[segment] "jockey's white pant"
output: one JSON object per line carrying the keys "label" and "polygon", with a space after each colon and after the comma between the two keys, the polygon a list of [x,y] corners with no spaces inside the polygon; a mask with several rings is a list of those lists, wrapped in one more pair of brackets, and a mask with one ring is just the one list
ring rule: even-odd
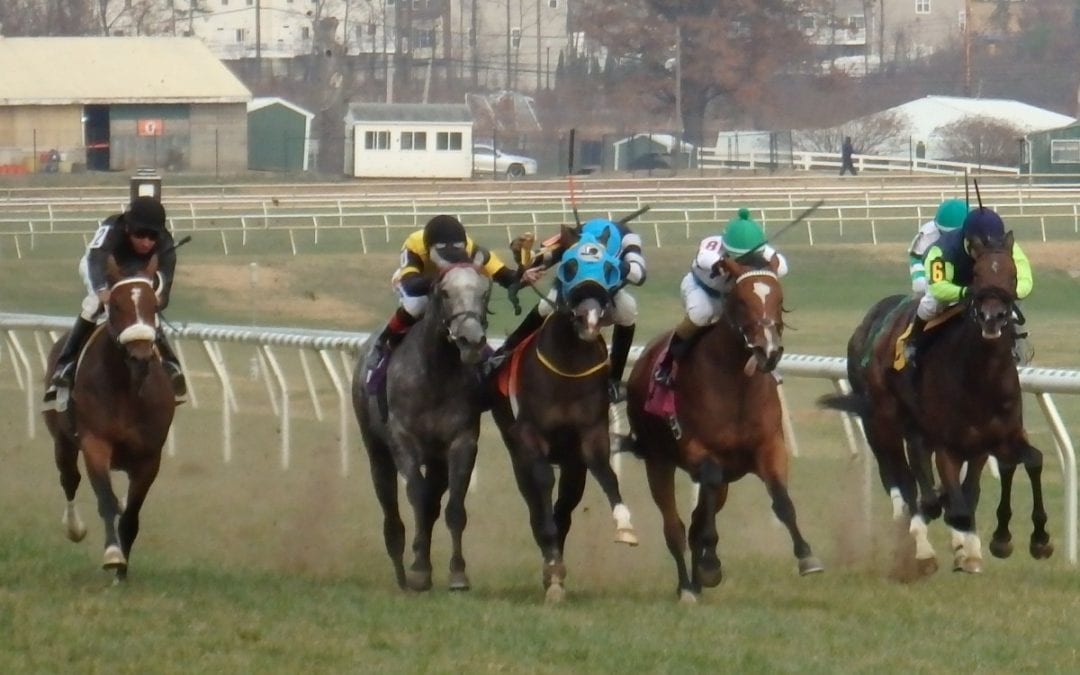
{"label": "jockey's white pant", "polygon": [[948,305],[944,305],[929,293],[925,293],[920,299],[917,311],[917,316],[924,321],[928,321],[942,313]]}
{"label": "jockey's white pant", "polygon": [[399,297],[399,305],[412,317],[418,320],[423,317],[429,303],[429,299],[427,295],[419,296],[411,296],[406,293],[399,283],[393,286]]}
{"label": "jockey's white pant", "polygon": [[693,324],[700,327],[704,327],[712,324],[719,320],[723,312],[724,297],[720,295],[713,295],[707,292],[696,280],[692,273],[686,273],[680,285],[680,291],[686,315]]}
{"label": "jockey's white pant", "polygon": [[[613,296],[613,309],[611,313],[611,318],[614,324],[622,326],[634,326],[638,314],[636,300],[629,292],[622,288]],[[558,287],[554,286],[546,296],[547,300],[539,302],[539,314],[545,318],[553,312],[558,295]]]}
{"label": "jockey's white pant", "polygon": [[80,276],[87,291],[87,295],[83,300],[81,306],[80,316],[83,320],[93,322],[102,309],[102,304],[93,288],[89,275],[87,258],[85,254],[80,260],[78,268]]}

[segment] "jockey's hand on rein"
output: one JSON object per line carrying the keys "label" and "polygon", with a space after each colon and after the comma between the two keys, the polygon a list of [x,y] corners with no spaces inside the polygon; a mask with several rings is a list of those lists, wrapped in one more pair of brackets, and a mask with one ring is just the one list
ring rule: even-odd
{"label": "jockey's hand on rein", "polygon": [[521,279],[521,283],[524,285],[532,285],[542,278],[545,270],[540,266],[527,268],[523,273]]}
{"label": "jockey's hand on rein", "polygon": [[110,289],[106,288],[97,291],[97,296],[100,302],[104,305],[108,305],[110,297]]}

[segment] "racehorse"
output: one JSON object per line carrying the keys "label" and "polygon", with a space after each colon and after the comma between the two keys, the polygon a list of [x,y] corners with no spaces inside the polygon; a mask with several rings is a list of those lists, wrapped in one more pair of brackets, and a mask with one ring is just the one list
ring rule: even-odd
{"label": "racehorse", "polygon": [[[877,302],[853,334],[848,346],[848,367],[853,394],[822,396],[821,405],[860,415],[886,491],[899,494],[911,518],[910,530],[915,542],[917,571],[924,575],[937,571],[936,555],[927,537],[926,523],[944,509],[945,522],[953,531],[954,569],[974,573],[982,570],[981,543],[974,530],[981,469],[990,455],[997,459],[1001,473],[1001,496],[990,551],[999,558],[1011,555],[1011,483],[1018,464],[1023,463],[1032,484],[1032,532],[1029,551],[1036,560],[1049,557],[1054,550],[1047,532],[1041,485],[1042,453],[1030,444],[1023,426],[1021,389],[1013,355],[1013,305],[1015,300],[1016,270],[1012,256],[1013,236],[1010,231],[1004,237],[970,239],[970,254],[974,260],[973,277],[966,296],[936,329],[933,325],[919,356],[918,376],[913,385],[895,369],[899,362],[897,340],[907,327],[917,304],[897,295]],[[942,482],[940,498],[933,481],[931,457]],[[967,462],[966,476],[961,481],[961,469]]]}
{"label": "racehorse", "polygon": [[[428,590],[432,587],[430,550],[433,525],[440,516],[442,497],[450,488],[445,520],[453,541],[448,581],[450,590],[469,590],[470,584],[462,551],[462,538],[466,523],[465,498],[475,461],[484,397],[476,367],[486,350],[487,309],[492,283],[474,260],[443,265],[429,295],[430,305],[421,320],[411,328],[394,352],[387,369],[385,394],[369,395],[364,379],[374,339],[368,341],[357,364],[353,384],[353,405],[369,459],[375,491],[384,514],[383,534],[399,587],[419,591]],[[408,499],[414,514],[414,562],[406,574],[403,559],[405,532],[398,505],[397,473],[404,477]]]}
{"label": "racehorse", "polygon": [[[498,373],[503,382],[495,394],[492,413],[509,451],[518,487],[528,507],[533,535],[543,557],[542,577],[548,603],[563,599],[566,574],[563,553],[574,510],[582,499],[588,471],[596,478],[609,502],[616,525],[615,542],[637,545],[630,512],[622,500],[617,477],[610,464],[608,377],[607,350],[599,334],[613,294],[620,280],[618,261],[605,251],[604,243],[583,238],[568,248],[556,270],[558,289],[554,310],[533,337],[523,342]],[[560,466],[558,500],[552,505],[552,493],[555,483],[553,465]],[[564,241],[575,235],[563,228]]]}
{"label": "racehorse", "polygon": [[[114,570],[116,581],[126,580],[131,549],[139,531],[139,512],[159,471],[162,449],[173,419],[175,403],[172,387],[154,346],[157,327],[157,301],[152,282],[157,270],[157,257],[153,256],[145,268],[125,277],[110,258],[106,273],[110,286],[106,322],[89,338],[81,356],[71,392],[72,402],[63,413],[54,409],[43,411],[44,421],[54,440],[55,460],[68,503],[62,519],[69,539],[78,543],[87,532],[73,502],[81,479],[77,461],[80,448],[105,529],[104,568]],[[110,470],[125,471],[129,480],[126,502],[122,507],[111,486]],[[52,347],[47,375],[52,371],[64,339]]]}
{"label": "racehorse", "polygon": [[[668,331],[649,343],[632,370],[628,384],[627,412],[632,432],[634,452],[644,460],[651,494],[662,515],[665,540],[677,567],[679,601],[694,603],[703,586],[715,587],[722,577],[715,517],[727,499],[729,484],[752,472],[762,479],[772,500],[773,511],[789,530],[801,575],[823,570],[797,527],[795,509],[787,489],[788,461],[776,380],[772,373],[783,352],[783,294],[780,280],[759,255],[749,260],[726,258],[720,263],[735,282],[725,296],[723,318],[703,331],[680,362],[671,390],[653,381],[652,371],[671,337]],[[690,569],[686,565],[687,534],[677,508],[675,492],[675,468],[684,469],[701,488],[689,531]]]}

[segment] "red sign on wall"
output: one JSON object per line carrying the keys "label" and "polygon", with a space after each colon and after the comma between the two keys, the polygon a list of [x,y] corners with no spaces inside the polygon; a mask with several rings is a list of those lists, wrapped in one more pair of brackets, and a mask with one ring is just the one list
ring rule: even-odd
{"label": "red sign on wall", "polygon": [[164,127],[162,119],[158,118],[152,119],[141,119],[137,120],[137,136],[162,136]]}

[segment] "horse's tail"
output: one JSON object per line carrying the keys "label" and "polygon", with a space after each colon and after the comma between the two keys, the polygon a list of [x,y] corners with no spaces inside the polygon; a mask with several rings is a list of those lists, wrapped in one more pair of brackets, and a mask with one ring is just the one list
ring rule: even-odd
{"label": "horse's tail", "polygon": [[857,415],[865,419],[870,415],[871,410],[870,401],[866,396],[857,393],[845,394],[834,394],[825,394],[817,399],[817,405],[822,408],[835,410]]}

